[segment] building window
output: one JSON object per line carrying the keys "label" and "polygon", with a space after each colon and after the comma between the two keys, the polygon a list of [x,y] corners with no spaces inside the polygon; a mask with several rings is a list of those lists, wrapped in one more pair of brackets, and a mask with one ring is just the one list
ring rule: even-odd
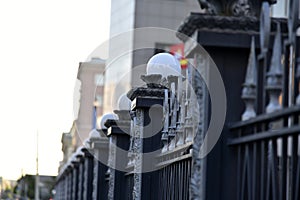
{"label": "building window", "polygon": [[96,99],[97,103],[98,106],[102,106],[103,104],[103,97],[100,95],[96,95]]}
{"label": "building window", "polygon": [[102,74],[97,74],[96,73],[95,78],[94,82],[95,80],[95,85],[98,86],[103,86],[104,84],[104,75]]}
{"label": "building window", "polygon": [[289,0],[280,0],[282,1],[277,1],[277,3],[272,6],[272,17],[286,18],[288,15]]}

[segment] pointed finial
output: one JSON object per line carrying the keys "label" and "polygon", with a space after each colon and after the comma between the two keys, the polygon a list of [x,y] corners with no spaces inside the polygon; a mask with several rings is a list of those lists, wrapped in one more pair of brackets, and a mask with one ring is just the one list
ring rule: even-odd
{"label": "pointed finial", "polygon": [[245,82],[243,85],[242,95],[242,99],[244,100],[246,107],[245,111],[242,115],[242,120],[247,120],[251,118],[256,116],[256,111],[255,113],[254,105],[256,97],[256,85],[257,67],[256,62],[255,45],[255,41],[254,37],[252,37],[250,54],[248,63],[246,75]]}
{"label": "pointed finial", "polygon": [[282,57],[281,34],[280,25],[278,22],[277,27],[277,31],[274,42],[273,49],[272,59],[270,68],[267,74],[267,84],[266,89],[268,90],[269,94],[269,103],[266,108],[266,112],[269,113],[276,111],[281,109],[282,106],[279,100],[282,90],[282,78],[283,74]]}
{"label": "pointed finial", "polygon": [[253,36],[252,38],[251,45],[251,49],[249,57],[247,70],[245,82],[245,85],[256,85],[256,75],[257,65],[256,61],[255,44],[255,40]]}
{"label": "pointed finial", "polygon": [[271,66],[268,73],[268,76],[277,75],[283,76],[282,75],[283,71],[282,66],[282,48],[281,31],[280,25],[281,24],[277,23],[277,30],[274,42],[273,48],[273,52],[272,57]]}

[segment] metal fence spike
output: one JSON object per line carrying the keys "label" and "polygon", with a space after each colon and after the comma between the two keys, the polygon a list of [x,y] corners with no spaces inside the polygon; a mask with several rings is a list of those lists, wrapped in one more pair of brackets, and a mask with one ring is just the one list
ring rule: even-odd
{"label": "metal fence spike", "polygon": [[277,30],[274,42],[273,48],[273,52],[272,57],[271,66],[267,75],[268,76],[278,75],[282,76],[283,71],[282,62],[282,47],[281,30],[280,25],[281,24],[277,23]]}
{"label": "metal fence spike", "polygon": [[256,86],[257,66],[256,62],[255,45],[255,41],[254,36],[252,39],[250,52],[248,64],[246,73],[245,82],[243,86],[242,94],[242,98],[246,104],[246,108],[243,114],[242,115],[242,120],[246,120],[256,116],[256,112],[254,108],[254,104],[256,99]]}

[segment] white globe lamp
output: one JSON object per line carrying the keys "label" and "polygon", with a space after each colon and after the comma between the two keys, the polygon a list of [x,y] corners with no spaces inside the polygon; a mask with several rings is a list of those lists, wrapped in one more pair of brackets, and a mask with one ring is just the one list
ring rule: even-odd
{"label": "white globe lamp", "polygon": [[108,128],[104,125],[107,120],[110,119],[114,120],[118,120],[118,116],[116,114],[108,113],[106,114],[105,114],[101,117],[100,124],[100,128],[102,129],[106,129]]}
{"label": "white globe lamp", "polygon": [[147,64],[147,68],[146,69],[147,75],[156,74],[161,74],[163,78],[164,77],[166,78],[171,75],[176,76],[181,76],[181,67],[179,62],[177,58],[176,58],[172,55],[168,53],[159,53],[150,58],[150,59]]}
{"label": "white globe lamp", "polygon": [[117,103],[118,107],[118,110],[130,110],[131,106],[131,102],[129,98],[128,98],[126,94],[124,94],[120,96]]}

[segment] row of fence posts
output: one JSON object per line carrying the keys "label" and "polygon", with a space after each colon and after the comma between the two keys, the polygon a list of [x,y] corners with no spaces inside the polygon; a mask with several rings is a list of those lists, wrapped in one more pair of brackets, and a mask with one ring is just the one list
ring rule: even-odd
{"label": "row of fence posts", "polygon": [[[191,88],[192,79],[194,71],[191,66],[185,72],[181,72],[180,65],[174,56],[166,53],[161,53],[154,56],[147,64],[147,74],[140,77],[147,85],[133,89],[119,98],[119,110],[115,110],[113,114],[107,114],[102,117],[100,130],[92,130],[88,139],[84,142],[84,146],[78,148],[60,172],[57,178],[55,199],[73,200],[98,199],[189,199],[189,188],[192,164],[192,147],[195,129],[198,125],[199,106],[196,95]],[[156,60],[164,60],[160,69],[165,66],[172,69],[161,69],[168,72],[168,76],[162,76],[163,73],[151,70],[157,65]]]}
{"label": "row of fence posts", "polygon": [[[208,122],[203,120],[204,110],[203,105],[206,89],[201,77],[193,67],[189,67],[182,75],[175,66],[172,71],[158,66],[151,68],[151,58],[147,67],[148,74],[141,77],[147,86],[132,89],[126,95],[121,97],[119,102],[120,108],[112,114],[102,117],[102,130],[92,130],[89,138],[83,147],[78,148],[69,161],[61,170],[57,179],[55,199],[138,199],[200,199],[191,195],[205,195],[203,187],[193,187],[196,181],[198,185],[205,185],[205,180],[198,177],[205,177],[203,170],[205,159],[197,160],[197,155],[205,130],[201,125]],[[293,84],[297,82],[300,76],[300,61],[295,59],[297,46],[295,17],[288,20],[289,32],[288,39],[284,43],[286,51],[283,52],[291,58],[285,57],[285,68],[289,68],[289,61],[291,65],[291,75],[287,80],[282,79],[288,76],[284,71],[282,60],[282,36],[279,23],[274,39],[274,45],[270,67],[268,67],[268,51],[270,34],[269,4],[264,1],[262,9],[262,21],[265,25],[261,31],[261,55],[256,57],[255,39],[252,42],[251,49],[242,96],[246,106],[245,111],[242,115],[242,121],[246,122],[252,118],[265,113],[269,114],[294,105],[299,105],[300,97],[288,96],[293,92],[286,80],[292,81]],[[283,145],[282,138],[278,137],[276,141],[278,158],[282,156],[284,145],[291,152],[293,139],[288,137],[287,144]],[[270,164],[275,141],[269,140],[267,145],[262,142],[262,152],[266,149],[270,154],[266,159]],[[271,131],[282,127],[282,121],[270,123],[266,131]],[[170,63],[175,62],[165,57],[161,60],[167,60],[158,65],[170,67]],[[293,0],[291,4],[295,10],[290,13],[298,13],[299,2]],[[243,199],[243,192],[239,193],[240,185],[238,180],[237,188],[238,194],[237,199]],[[155,71],[156,67],[165,71]],[[249,158],[247,149],[245,157]],[[198,136],[200,142],[196,144]],[[159,54],[155,56],[167,56]]]}

